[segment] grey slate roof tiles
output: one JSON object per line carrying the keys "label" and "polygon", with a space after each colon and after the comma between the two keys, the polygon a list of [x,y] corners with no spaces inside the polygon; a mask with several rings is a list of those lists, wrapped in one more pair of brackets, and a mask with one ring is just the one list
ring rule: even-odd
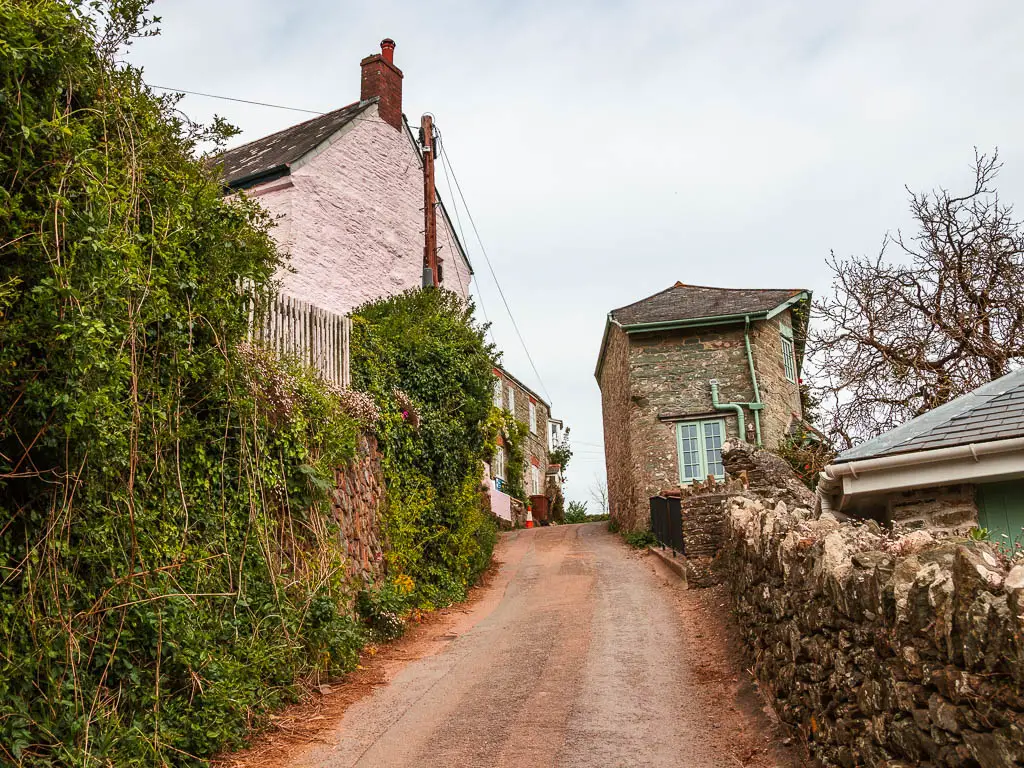
{"label": "grey slate roof tiles", "polygon": [[246,180],[286,167],[314,149],[355,118],[374,102],[367,101],[354,103],[229,150],[212,159],[211,163],[222,168],[224,183],[230,187],[244,187]]}
{"label": "grey slate roof tiles", "polygon": [[836,463],[852,461],[887,455],[937,449],[1024,436],[1024,369],[1019,369],[860,445],[843,453],[836,458]]}
{"label": "grey slate roof tiles", "polygon": [[646,323],[669,322],[707,318],[725,315],[755,314],[772,310],[801,293],[803,289],[734,289],[689,285],[677,283],[670,288],[634,303],[612,311],[611,315],[614,320],[624,326]]}

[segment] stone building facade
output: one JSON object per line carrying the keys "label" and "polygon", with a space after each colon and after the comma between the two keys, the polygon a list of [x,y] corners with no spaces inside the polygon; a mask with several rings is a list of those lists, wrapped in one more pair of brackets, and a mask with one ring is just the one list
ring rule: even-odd
{"label": "stone building facade", "polygon": [[[802,418],[799,380],[805,312],[810,294],[801,290],[735,290],[676,284],[672,288],[609,314],[596,373],[601,392],[610,514],[629,530],[647,525],[649,498],[664,489],[689,484],[710,475],[724,478],[719,449],[728,438],[738,438],[773,449]],[[714,407],[711,382],[715,382],[720,404],[731,403],[729,408]],[[739,411],[744,417],[741,435]]]}
{"label": "stone building facade", "polygon": [[[493,401],[495,407],[510,413],[518,421],[527,428],[523,443],[524,462],[522,484],[527,495],[545,495],[547,486],[548,456],[551,445],[552,418],[550,405],[516,378],[503,369],[495,367],[495,375]],[[507,481],[507,452],[500,437],[498,453],[491,465],[492,478]]]}
{"label": "stone building facade", "polygon": [[[256,198],[275,220],[274,238],[290,261],[278,276],[286,294],[341,315],[364,303],[423,285],[424,222],[423,167],[419,144],[402,113],[402,72],[393,63],[394,42],[385,39],[381,52],[361,61],[361,94],[358,102],[229,150],[215,159],[228,190]],[[437,235],[443,285],[467,300],[472,269],[442,202],[437,203]]]}

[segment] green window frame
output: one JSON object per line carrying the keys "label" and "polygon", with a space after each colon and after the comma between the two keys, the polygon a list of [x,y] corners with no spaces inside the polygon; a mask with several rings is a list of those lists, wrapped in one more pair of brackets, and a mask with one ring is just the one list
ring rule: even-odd
{"label": "green window frame", "polygon": [[785,376],[788,381],[796,384],[797,378],[797,374],[794,345],[793,340],[792,329],[786,326],[780,326],[781,336],[782,356]]}
{"label": "green window frame", "polygon": [[687,485],[695,481],[703,480],[711,474],[717,479],[724,479],[724,468],[722,464],[722,446],[725,440],[725,421],[721,419],[717,420],[680,422],[676,424],[676,434],[678,465],[680,484]]}

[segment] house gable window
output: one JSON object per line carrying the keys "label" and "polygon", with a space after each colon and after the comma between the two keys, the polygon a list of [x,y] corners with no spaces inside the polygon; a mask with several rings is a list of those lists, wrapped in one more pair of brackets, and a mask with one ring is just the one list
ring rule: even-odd
{"label": "house gable window", "polygon": [[792,331],[789,327],[781,326],[781,332],[782,356],[785,376],[788,381],[796,383],[797,379],[797,374],[794,347]]}
{"label": "house gable window", "polygon": [[537,434],[537,413],[536,402],[531,398],[529,405],[529,429],[532,434]]}
{"label": "house gable window", "polygon": [[515,392],[511,385],[507,388],[507,409],[514,417],[515,413]]}
{"label": "house gable window", "polygon": [[702,480],[711,475],[718,479],[724,479],[724,468],[722,462],[722,447],[725,437],[725,423],[722,419],[709,421],[681,422],[676,425],[677,450],[680,484],[686,485],[698,480]]}

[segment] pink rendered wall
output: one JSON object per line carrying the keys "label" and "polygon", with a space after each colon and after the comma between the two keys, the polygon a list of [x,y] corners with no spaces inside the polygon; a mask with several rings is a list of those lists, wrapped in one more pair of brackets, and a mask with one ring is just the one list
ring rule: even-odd
{"label": "pink rendered wall", "polygon": [[[293,167],[291,175],[248,191],[278,220],[273,236],[290,258],[291,271],[281,274],[284,292],[330,311],[345,313],[367,301],[421,286],[423,249],[422,166],[407,134],[378,119],[375,104],[359,117],[374,119],[354,121],[330,146]],[[444,286],[467,299],[470,276],[466,263],[456,252],[454,236],[439,210],[438,227],[439,256],[444,260]],[[274,189],[289,181],[293,187]]]}

